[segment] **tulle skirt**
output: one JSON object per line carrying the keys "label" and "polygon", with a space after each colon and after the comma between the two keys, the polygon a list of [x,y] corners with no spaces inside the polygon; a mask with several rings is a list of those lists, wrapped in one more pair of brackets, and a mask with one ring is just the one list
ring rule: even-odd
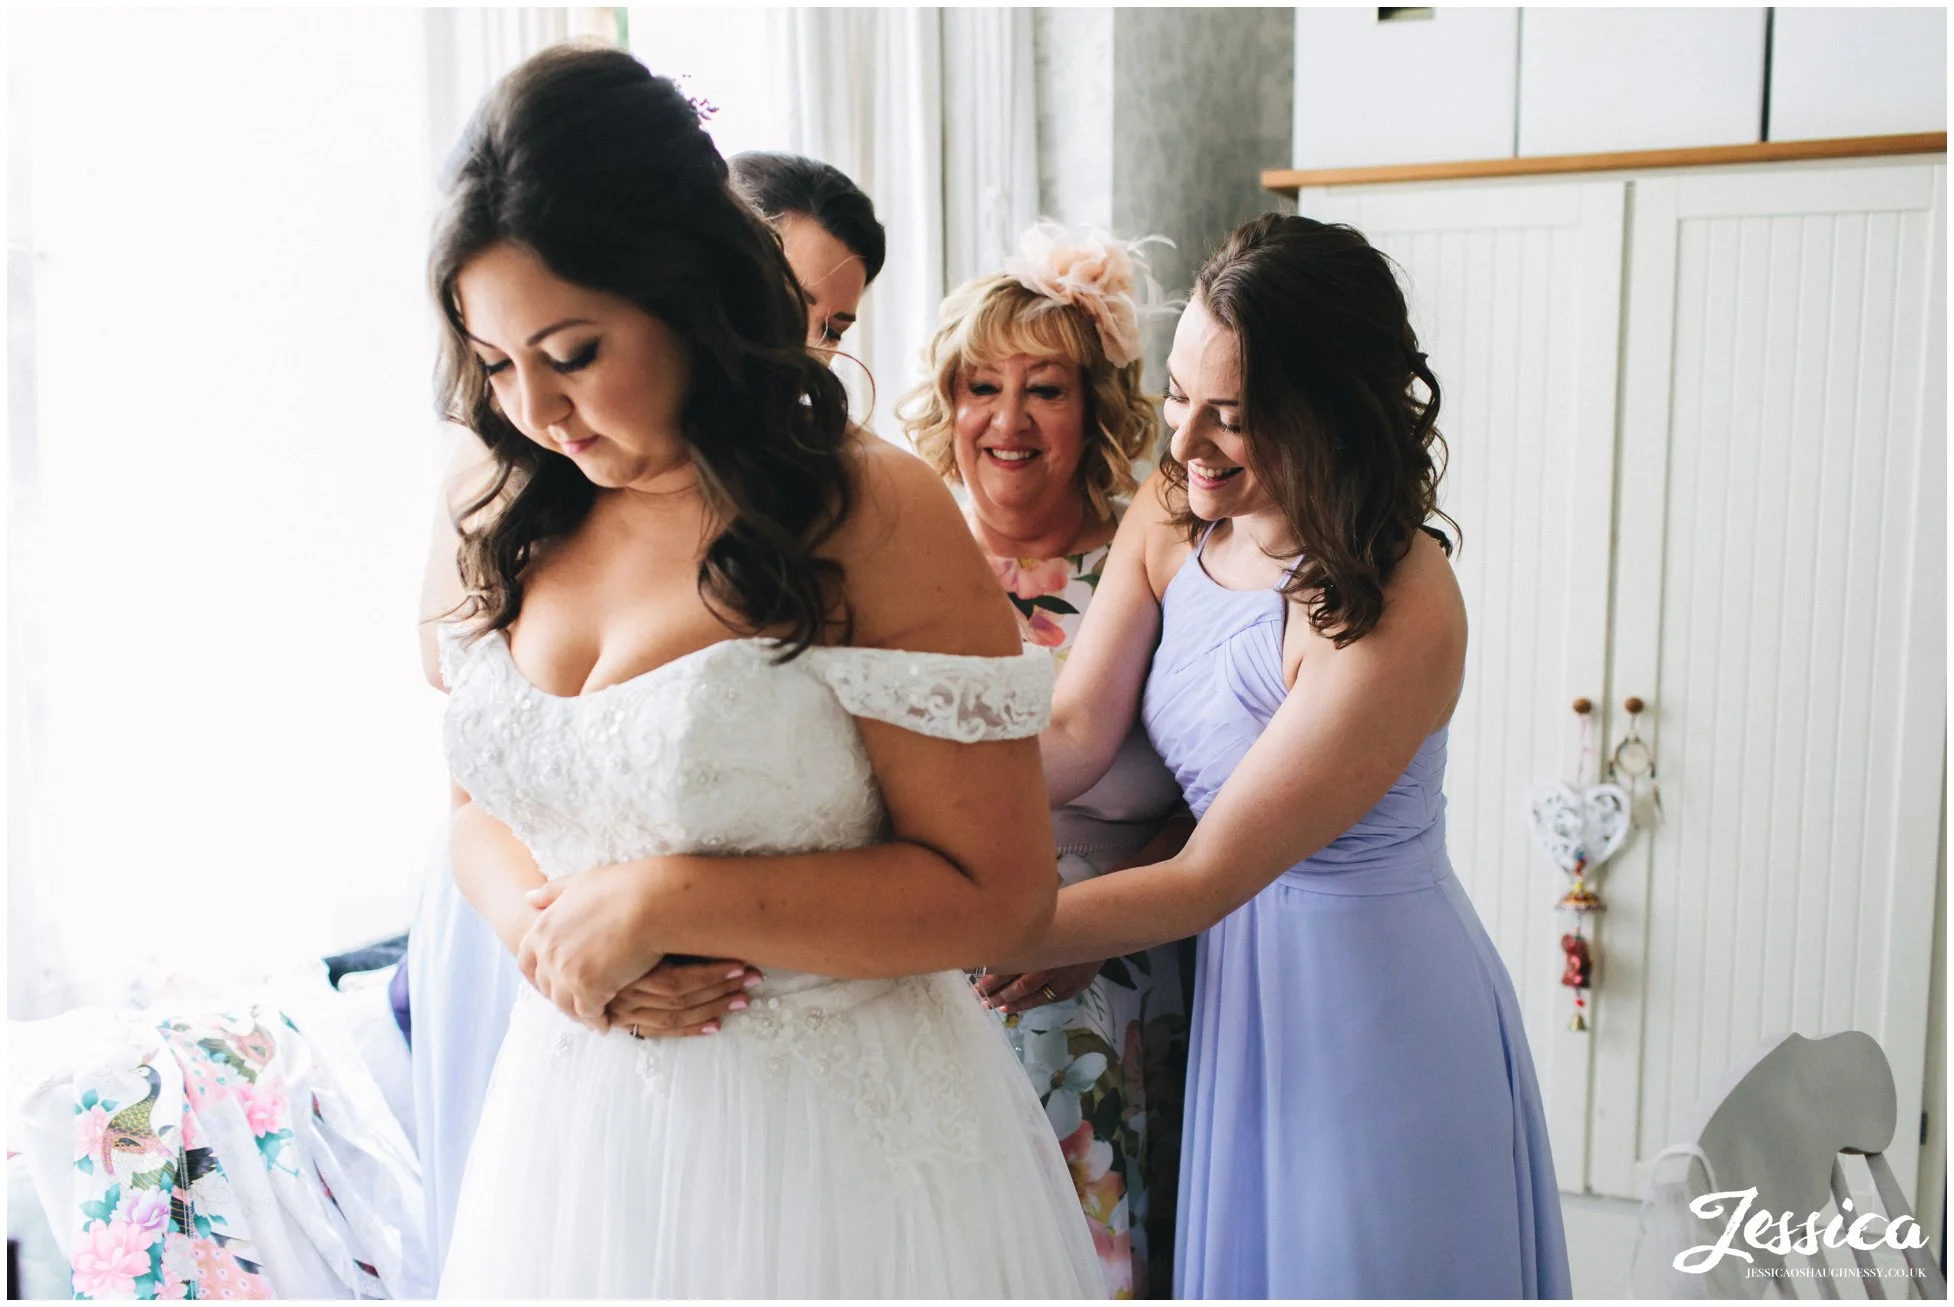
{"label": "tulle skirt", "polygon": [[775,976],[718,1036],[636,1041],[621,1029],[600,1036],[570,1021],[524,986],[505,1039],[470,1157],[440,1290],[443,1297],[608,1297],[1091,1298],[1106,1292],[1072,1179],[1037,1098],[1000,1031],[987,1019],[962,976],[946,973],[885,982]]}

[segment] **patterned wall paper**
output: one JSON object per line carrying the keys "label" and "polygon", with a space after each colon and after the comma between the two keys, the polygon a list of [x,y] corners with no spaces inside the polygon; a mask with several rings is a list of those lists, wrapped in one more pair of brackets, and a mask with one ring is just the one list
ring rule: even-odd
{"label": "patterned wall paper", "polygon": [[[1177,249],[1158,251],[1150,261],[1168,293],[1183,296],[1198,266],[1235,225],[1278,206],[1277,198],[1259,187],[1259,171],[1290,159],[1292,131],[1294,10],[1270,8],[1121,9],[1115,28],[1115,228],[1123,232],[1159,232],[1175,240]],[[1148,333],[1148,382],[1157,389],[1164,381],[1164,360],[1171,337],[1171,319],[1163,319]]]}

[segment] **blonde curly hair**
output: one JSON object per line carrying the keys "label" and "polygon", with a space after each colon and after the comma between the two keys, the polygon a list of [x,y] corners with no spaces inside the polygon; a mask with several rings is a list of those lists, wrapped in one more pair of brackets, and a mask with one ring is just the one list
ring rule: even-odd
{"label": "blonde curly hair", "polygon": [[1083,311],[1029,289],[1012,275],[999,275],[969,280],[943,300],[941,325],[925,352],[928,379],[900,399],[895,410],[917,453],[947,480],[961,482],[954,455],[955,391],[962,369],[1019,355],[1064,358],[1080,367],[1088,402],[1079,475],[1090,506],[1101,521],[1112,517],[1112,500],[1130,496],[1137,486],[1132,461],[1150,452],[1159,427],[1157,401],[1141,392],[1142,362],[1116,367],[1107,359],[1094,323]]}

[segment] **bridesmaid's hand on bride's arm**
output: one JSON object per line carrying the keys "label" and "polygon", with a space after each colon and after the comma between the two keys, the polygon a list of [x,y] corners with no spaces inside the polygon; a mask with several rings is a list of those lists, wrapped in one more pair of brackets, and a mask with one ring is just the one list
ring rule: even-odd
{"label": "bridesmaid's hand on bride's arm", "polygon": [[717,1034],[723,1016],[747,1008],[749,991],[765,979],[759,971],[734,960],[709,960],[698,962],[675,962],[668,959],[642,978],[625,987],[606,1009],[613,1023],[628,1027],[643,1038]]}
{"label": "bridesmaid's hand on bride's arm", "polygon": [[1098,975],[1103,963],[1095,961],[1054,969],[1033,971],[1020,974],[988,973],[974,981],[977,992],[986,1006],[1010,1015],[1072,998],[1084,992]]}
{"label": "bridesmaid's hand on bride's arm", "polygon": [[564,1012],[600,1033],[608,1030],[612,1020],[606,1009],[630,983],[645,976],[661,959],[659,947],[648,943],[642,916],[643,894],[630,864],[593,869],[557,879],[529,893],[529,903],[542,911],[523,936],[517,957],[518,965],[539,991]]}

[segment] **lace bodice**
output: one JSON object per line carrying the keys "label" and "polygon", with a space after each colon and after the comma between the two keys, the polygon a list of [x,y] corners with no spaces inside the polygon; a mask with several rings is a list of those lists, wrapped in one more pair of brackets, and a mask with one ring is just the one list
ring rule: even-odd
{"label": "lace bodice", "polygon": [[450,770],[478,805],[511,827],[549,877],[660,854],[703,853],[777,854],[860,847],[880,837],[886,817],[854,717],[872,718],[936,737],[967,742],[1034,736],[1048,721],[1053,665],[1044,650],[995,659],[848,647],[815,648],[782,665],[767,639],[734,639],[712,645],[616,685],[571,698],[544,693],[521,676],[499,631],[469,642],[451,625],[440,630],[441,668],[451,694],[443,730]]}

